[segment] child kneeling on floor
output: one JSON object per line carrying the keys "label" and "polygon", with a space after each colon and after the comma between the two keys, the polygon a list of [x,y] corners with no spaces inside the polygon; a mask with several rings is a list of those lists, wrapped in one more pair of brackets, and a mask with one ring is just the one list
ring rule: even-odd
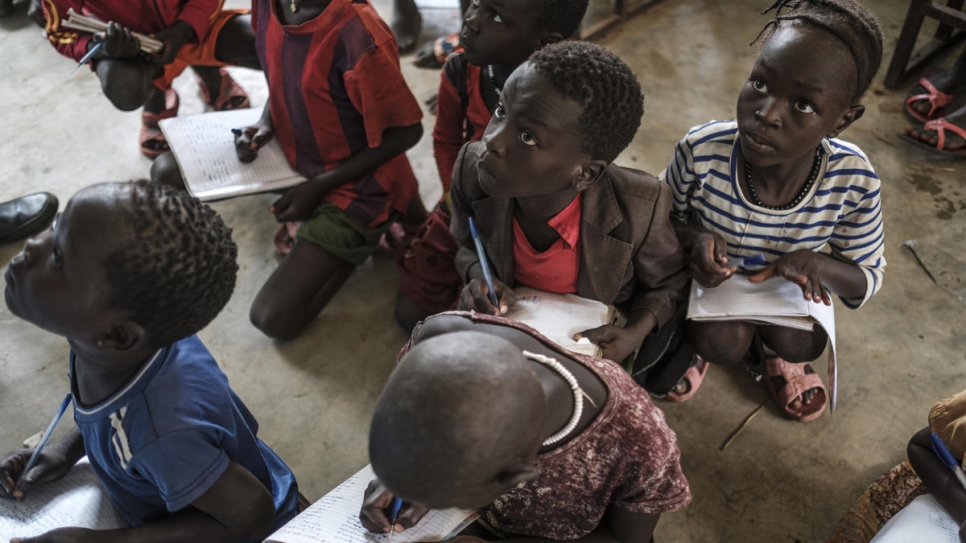
{"label": "child kneeling on floor", "polygon": [[76,541],[255,542],[297,514],[298,489],[292,471],[257,436],[258,423],[235,393],[210,353],[195,334],[213,320],[231,297],[238,267],[231,231],[214,211],[188,195],[152,182],[96,184],[75,194],[51,229],[25,243],[23,251],[12,259],[6,277],[5,301],[12,314],[67,339],[70,346],[69,372],[76,426],[62,440],[43,449],[35,468],[23,473],[33,450],[16,450],[0,461],[0,490],[20,499],[38,484],[59,478],[86,454],[113,504],[132,528],[98,532],[80,528],[63,528],[23,542]]}
{"label": "child kneeling on floor", "polygon": [[[776,2],[776,18],[764,27],[760,53],[737,100],[737,120],[698,125],[676,146],[674,159],[660,177],[674,190],[674,226],[689,258],[693,279],[706,288],[713,288],[727,280],[760,282],[779,276],[800,286],[805,300],[830,305],[833,292],[851,309],[860,307],[880,289],[885,266],[880,181],[864,153],[856,146],[836,138],[866,111],[860,101],[881,63],[882,39],[876,16],[852,0],[809,0],[797,2]],[[819,326],[812,332],[740,321],[687,322],[687,335],[697,355],[690,370],[679,369],[671,384],[684,372],[677,390],[684,399],[695,391],[709,363],[739,363],[753,342],[763,341],[764,368],[756,367],[777,405],[791,418],[806,422],[821,415],[829,398],[821,379],[807,364],[825,350],[828,336]],[[727,258],[752,256],[762,254],[767,263],[739,270],[755,275],[732,277],[738,270]],[[828,246],[832,255],[818,252]]]}
{"label": "child kneeling on floor", "polygon": [[[410,527],[430,508],[462,507],[479,509],[483,537],[536,538],[644,543],[650,540],[661,513],[682,509],[690,502],[689,488],[680,466],[676,437],[646,393],[620,366],[599,358],[570,353],[521,323],[494,316],[471,313],[444,313],[427,319],[415,331],[379,400],[370,426],[369,459],[378,478],[368,488],[360,517],[367,529],[382,534],[392,529],[386,514],[394,495],[404,500],[396,531]],[[480,541],[475,537],[463,537],[461,543]]]}

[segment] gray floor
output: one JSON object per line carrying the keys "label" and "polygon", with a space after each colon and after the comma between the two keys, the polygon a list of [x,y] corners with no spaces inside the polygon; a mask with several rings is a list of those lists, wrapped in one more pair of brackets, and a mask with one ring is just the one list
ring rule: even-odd
{"label": "gray floor", "polygon": [[[807,425],[786,421],[770,403],[723,453],[718,448],[744,417],[766,398],[766,391],[739,373],[713,368],[701,392],[684,405],[661,404],[678,435],[695,501],[684,511],[664,516],[658,530],[659,541],[823,542],[836,522],[873,478],[902,459],[907,438],[924,424],[931,403],[966,387],[964,304],[931,281],[900,243],[911,238],[943,239],[941,249],[955,255],[966,249],[963,237],[949,233],[964,230],[964,162],[945,160],[910,147],[894,135],[906,124],[900,106],[906,90],[891,92],[877,86],[866,96],[867,115],[843,136],[864,148],[883,180],[889,270],[880,294],[857,313],[839,307],[838,326],[841,375],[840,410]],[[397,279],[392,261],[377,257],[360,268],[316,323],[300,339],[283,345],[266,339],[247,323],[248,305],[277,262],[269,242],[276,226],[266,209],[273,198],[259,195],[214,205],[236,232],[241,269],[237,291],[225,311],[201,334],[261,424],[260,435],[291,465],[307,497],[317,498],[366,463],[366,434],[371,409],[405,336],[392,322],[392,305]],[[145,177],[150,163],[137,152],[138,114],[115,111],[102,96],[94,76],[83,71],[68,79],[71,62],[57,55],[25,17],[22,3],[17,17],[0,21],[0,102],[3,106],[3,135],[0,141],[0,202],[41,188],[56,193],[64,202],[80,188],[93,182]],[[617,162],[657,173],[668,161],[674,144],[694,124],[733,117],[737,90],[749,71],[754,52],[747,46],[765,21],[756,15],[766,1],[670,0],[596,40],[623,55],[645,86],[647,111],[639,136]],[[66,342],[19,321],[0,307],[0,449],[8,450],[44,427],[66,388]],[[435,117],[425,115],[426,136],[409,155],[419,177],[425,201],[430,205],[440,192],[428,137]],[[908,4],[900,0],[867,1],[884,22],[887,62]],[[401,59],[405,74],[418,98],[430,97],[439,79],[435,72],[413,68],[409,57]],[[184,115],[203,111],[191,75],[177,80]],[[267,93],[260,72],[234,71],[258,106]],[[435,10],[427,16],[428,35],[450,28],[458,18],[455,10]],[[19,249],[17,245],[0,246],[0,263],[6,263]],[[377,5],[386,14],[387,0]]]}

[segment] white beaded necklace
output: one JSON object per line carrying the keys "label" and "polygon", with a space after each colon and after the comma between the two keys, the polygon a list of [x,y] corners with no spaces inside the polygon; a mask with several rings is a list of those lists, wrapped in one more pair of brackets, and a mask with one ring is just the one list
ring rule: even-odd
{"label": "white beaded necklace", "polygon": [[557,373],[567,382],[573,391],[574,401],[574,406],[572,416],[566,425],[560,430],[543,441],[542,446],[546,447],[558,442],[571,433],[577,425],[582,415],[583,407],[583,397],[584,393],[573,374],[568,370],[559,362],[553,358],[523,350],[522,353],[527,359],[543,364]]}

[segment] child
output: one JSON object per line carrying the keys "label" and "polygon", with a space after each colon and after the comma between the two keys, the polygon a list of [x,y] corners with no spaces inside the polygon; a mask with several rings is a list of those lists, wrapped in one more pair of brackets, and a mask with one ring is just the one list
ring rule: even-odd
{"label": "child", "polygon": [[[686,282],[684,255],[670,223],[671,190],[647,173],[612,165],[612,161],[632,140],[641,120],[643,98],[638,81],[624,62],[601,46],[566,40],[540,49],[508,78],[495,113],[481,141],[467,144],[462,150],[454,168],[452,191],[453,208],[452,231],[459,244],[456,266],[467,283],[461,294],[460,307],[498,315],[506,312],[513,301],[512,286],[521,284],[552,292],[576,294],[608,304],[622,304],[629,321],[624,328],[609,325],[580,333],[603,348],[603,357],[621,362],[653,331],[668,321]],[[468,225],[469,216],[474,216],[495,278],[499,308],[491,305]]]}
{"label": "child", "polygon": [[[97,43],[106,42],[102,50],[95,54],[91,65],[100,80],[104,94],[121,111],[131,111],[143,106],[141,132],[139,138],[141,152],[152,159],[169,150],[158,124],[160,120],[176,116],[179,108],[179,97],[171,87],[172,81],[190,65],[195,69],[205,103],[217,111],[248,107],[248,96],[221,66],[235,65],[259,69],[247,10],[221,10],[223,0],[49,0],[43,2],[46,18],[46,34],[52,45],[63,55],[78,61]],[[76,12],[110,22],[107,32],[95,35],[70,29],[62,25],[72,7]],[[140,52],[138,39],[131,32],[150,35],[163,42],[164,48],[158,55],[150,56]]]}
{"label": "child", "polygon": [[94,534],[79,528],[60,529],[24,543],[46,541],[79,541],[254,542],[296,515],[298,491],[292,472],[257,436],[258,423],[230,387],[225,375],[195,333],[205,327],[227,303],[235,284],[237,251],[229,230],[215,212],[191,197],[153,182],[94,184],[75,195],[51,229],[26,243],[22,252],[13,258],[6,274],[5,302],[12,313],[53,333],[65,336],[71,347],[69,370],[76,426],[60,441],[45,448],[35,469],[21,473],[33,450],[16,450],[0,462],[0,491],[21,498],[36,485],[60,477],[86,454],[116,508],[133,528]]}
{"label": "child", "polygon": [[396,321],[407,331],[426,316],[455,308],[464,282],[453,264],[459,246],[448,229],[451,218],[448,193],[454,165],[460,149],[466,142],[480,139],[497,105],[500,92],[508,76],[538,48],[559,41],[575,32],[587,8],[588,0],[521,0],[501,3],[490,0],[476,0],[466,12],[460,40],[464,51],[450,56],[443,69],[437,101],[437,117],[433,132],[434,154],[444,191],[444,196],[407,249],[397,257],[401,279],[396,305]]}
{"label": "child", "polygon": [[323,309],[357,267],[369,257],[394,219],[402,215],[417,195],[417,181],[404,153],[422,137],[422,112],[400,73],[396,44],[389,29],[368,3],[362,0],[298,0],[280,3],[268,0],[257,0],[252,7],[258,53],[271,91],[261,119],[235,139],[240,160],[255,160],[258,147],[277,135],[291,165],[309,180],[288,191],[269,208],[279,222],[303,221],[289,253],[255,297],[250,314],[253,324],[273,339],[291,339],[298,335]]}
{"label": "child", "polygon": [[648,396],[622,368],[606,360],[570,353],[520,323],[487,314],[447,313],[429,318],[418,328],[378,402],[370,429],[369,453],[372,466],[379,479],[369,486],[361,515],[364,527],[381,534],[391,529],[385,513],[394,494],[405,500],[397,531],[413,525],[427,508],[456,507],[479,508],[481,525],[500,537],[539,537],[561,541],[591,536],[595,541],[648,542],[661,513],[682,509],[691,500],[688,485],[680,467],[676,437]]}
{"label": "child", "polygon": [[[675,156],[661,177],[673,188],[675,228],[689,258],[692,276],[707,289],[731,278],[738,268],[727,263],[727,257],[763,254],[768,264],[745,270],[755,274],[730,280],[760,282],[776,275],[799,285],[806,300],[831,305],[830,292],[837,294],[848,308],[859,308],[880,288],[885,264],[878,178],[861,149],[835,138],[865,113],[859,101],[880,66],[882,45],[879,26],[873,14],[852,0],[811,0],[776,4],[777,18],[764,27],[762,48],[737,101],[737,121],[709,123],[692,129],[676,147]],[[827,335],[819,328],[810,332],[743,322],[688,322],[687,330],[699,364],[739,362],[758,333],[768,350],[764,381],[777,405],[790,417],[806,422],[820,416],[828,399],[820,377],[805,363],[818,357],[826,347]],[[697,381],[681,384],[694,392]],[[829,245],[832,256],[818,252]]]}

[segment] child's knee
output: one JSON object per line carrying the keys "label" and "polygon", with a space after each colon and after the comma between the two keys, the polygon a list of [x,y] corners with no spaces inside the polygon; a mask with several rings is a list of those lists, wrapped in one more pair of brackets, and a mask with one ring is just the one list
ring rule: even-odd
{"label": "child's knee", "polygon": [[173,153],[165,153],[156,158],[152,166],[150,172],[150,179],[181,191],[188,191]]}
{"label": "child's knee", "polygon": [[283,341],[293,339],[302,331],[300,327],[291,322],[291,312],[275,304],[256,299],[250,309],[250,321],[260,331],[270,338]]}
{"label": "child's knee", "polygon": [[717,364],[738,364],[747,352],[753,339],[754,327],[728,326],[726,330],[711,326],[702,328],[699,332],[689,330],[689,340],[694,350],[705,361]]}
{"label": "child's knee", "polygon": [[220,61],[238,66],[260,70],[261,66],[257,54],[254,31],[251,25],[250,15],[237,15],[229,20],[220,31],[215,46],[215,57]]}
{"label": "child's knee", "polygon": [[98,65],[97,71],[104,95],[110,100],[115,107],[123,111],[133,111],[144,105],[151,93],[153,86],[150,67],[144,63],[135,61],[113,60],[115,61],[102,61]]}

